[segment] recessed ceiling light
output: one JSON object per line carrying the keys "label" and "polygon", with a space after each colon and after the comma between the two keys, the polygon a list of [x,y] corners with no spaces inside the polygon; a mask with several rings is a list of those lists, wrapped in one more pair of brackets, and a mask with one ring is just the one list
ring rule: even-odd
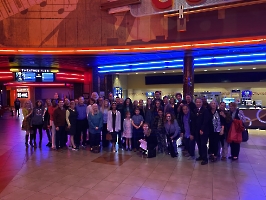
{"label": "recessed ceiling light", "polygon": [[218,70],[220,69],[215,69]]}
{"label": "recessed ceiling light", "polygon": [[154,73],[156,73],[155,71]]}
{"label": "recessed ceiling light", "polygon": [[208,70],[203,70],[206,71]]}
{"label": "recessed ceiling light", "polygon": [[138,74],[137,72],[136,74]]}
{"label": "recessed ceiling light", "polygon": [[239,68],[242,69],[244,68]]}
{"label": "recessed ceiling light", "polygon": [[257,68],[253,68],[253,70],[255,69]]}
{"label": "recessed ceiling light", "polygon": [[232,69],[227,69],[230,70]]}

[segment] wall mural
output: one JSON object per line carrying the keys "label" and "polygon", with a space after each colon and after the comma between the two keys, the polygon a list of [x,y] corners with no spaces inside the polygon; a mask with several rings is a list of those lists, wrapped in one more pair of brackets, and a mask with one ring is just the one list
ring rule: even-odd
{"label": "wall mural", "polygon": [[121,13],[109,16],[108,12],[100,10],[101,0],[13,0],[2,0],[0,3],[0,42],[1,46],[38,47],[67,47],[90,46],[98,46],[115,45],[124,45],[128,42],[140,38],[144,41],[149,41],[157,35],[165,35],[166,31],[164,24],[164,18],[161,16],[152,16],[141,19],[137,19],[129,13]]}
{"label": "wall mural", "polygon": [[[140,12],[139,18],[132,15],[133,11],[133,7],[140,11],[142,6],[147,2],[152,0],[143,0],[140,4],[132,5],[131,13],[127,12],[117,13],[112,15],[107,12],[100,9],[102,3],[108,0],[0,0],[0,46],[5,47],[77,47],[100,46],[111,46],[137,44],[164,42],[180,42],[195,40],[220,39],[219,38],[259,35],[265,34],[265,24],[260,23],[266,8],[266,4],[256,5],[251,8],[235,8],[241,10],[238,12],[233,9],[226,10],[226,14],[224,19],[218,19],[217,12],[201,13],[189,16],[189,20],[186,26],[187,32],[177,32],[177,17],[167,18],[162,14],[142,16]],[[219,2],[224,0],[206,0],[205,2]],[[233,2],[239,0],[229,0]]]}

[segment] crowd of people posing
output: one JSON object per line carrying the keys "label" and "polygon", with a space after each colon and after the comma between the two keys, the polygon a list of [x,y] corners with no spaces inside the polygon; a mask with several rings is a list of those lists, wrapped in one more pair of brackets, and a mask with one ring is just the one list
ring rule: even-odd
{"label": "crowd of people posing", "polygon": [[[145,106],[143,100],[133,101],[129,98],[123,99],[118,97],[114,98],[112,93],[108,94],[108,98],[99,97],[97,93],[93,92],[88,102],[84,102],[83,96],[71,101],[68,99],[61,100],[56,93],[53,99],[47,99],[45,103],[40,100],[37,101],[34,108],[29,100],[25,102],[22,111],[24,118],[22,124],[22,130],[26,130],[25,141],[26,148],[27,146],[37,147],[36,136],[38,129],[39,135],[39,147],[42,147],[42,131],[45,130],[49,141],[46,146],[50,147],[56,150],[67,148],[77,151],[82,147],[89,145],[91,152],[98,152],[105,148],[110,147],[112,152],[117,152],[118,147],[127,151],[140,151],[146,154],[148,158],[155,157],[159,153],[169,154],[173,157],[177,157],[178,153],[177,148],[177,140],[181,139],[183,148],[182,153],[191,160],[201,161],[202,166],[206,164],[210,161],[215,163],[220,155],[222,161],[227,159],[238,160],[240,148],[240,143],[233,141],[228,142],[228,133],[234,119],[245,121],[245,117],[242,111],[239,110],[236,103],[230,103],[229,110],[226,109],[226,105],[223,101],[218,105],[216,101],[213,101],[208,104],[205,98],[197,98],[193,103],[191,95],[186,95],[184,99],[180,93],[170,98],[166,96],[161,99],[161,93],[156,90],[154,99],[148,98]],[[195,158],[195,147],[197,143],[199,157]],[[231,155],[228,157],[228,151],[230,145]],[[145,142],[144,147],[139,144]]]}

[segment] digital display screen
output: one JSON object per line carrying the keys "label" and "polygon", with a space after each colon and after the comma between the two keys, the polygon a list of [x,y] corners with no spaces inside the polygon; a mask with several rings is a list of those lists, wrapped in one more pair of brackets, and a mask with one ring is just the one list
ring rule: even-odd
{"label": "digital display screen", "polygon": [[35,73],[31,72],[16,72],[15,75],[15,80],[19,82],[34,82],[36,81],[36,77]]}
{"label": "digital display screen", "polygon": [[54,73],[46,72],[48,73],[34,72],[16,72],[15,75],[15,81],[20,82],[54,82]]}
{"label": "digital display screen", "polygon": [[42,73],[42,82],[53,82],[54,80],[54,74],[52,73]]}
{"label": "digital display screen", "polygon": [[28,98],[28,92],[17,92],[17,97],[20,98]]}

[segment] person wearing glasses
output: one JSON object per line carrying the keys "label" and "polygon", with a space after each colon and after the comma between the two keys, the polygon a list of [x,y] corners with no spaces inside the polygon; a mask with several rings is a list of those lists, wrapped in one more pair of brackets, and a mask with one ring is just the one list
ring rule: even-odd
{"label": "person wearing glasses", "polygon": [[171,113],[166,113],[165,118],[165,125],[164,125],[166,133],[167,138],[168,150],[172,157],[177,157],[178,153],[177,152],[177,146],[176,142],[180,135],[181,130],[177,122],[177,121]]}

